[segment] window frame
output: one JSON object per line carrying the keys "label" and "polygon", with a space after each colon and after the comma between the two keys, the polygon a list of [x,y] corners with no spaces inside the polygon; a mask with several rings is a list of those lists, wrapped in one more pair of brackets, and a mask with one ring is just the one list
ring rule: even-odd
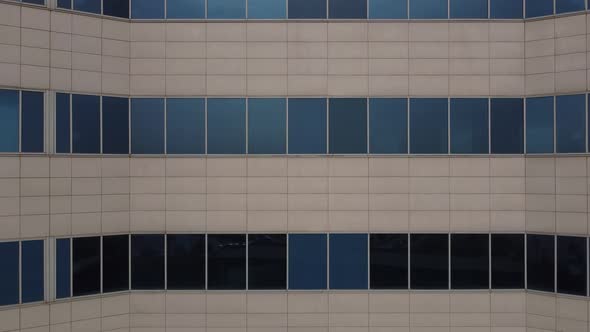
{"label": "window frame", "polygon": [[[18,122],[17,127],[17,151],[0,151],[0,156],[12,154],[21,154],[42,155],[47,153],[48,149],[48,144],[50,133],[54,131],[50,126],[54,124],[49,124],[47,101],[48,101],[47,92],[43,90],[33,89],[20,89],[0,88],[0,91],[16,91],[18,100],[17,111]],[[42,112],[43,118],[43,122],[42,126],[43,130],[42,136],[43,142],[43,151],[37,152],[29,152],[23,151],[23,92],[30,92],[41,93],[43,98],[43,108]],[[70,111],[70,123],[71,121],[71,109]],[[71,108],[71,99],[70,101],[70,110]]]}

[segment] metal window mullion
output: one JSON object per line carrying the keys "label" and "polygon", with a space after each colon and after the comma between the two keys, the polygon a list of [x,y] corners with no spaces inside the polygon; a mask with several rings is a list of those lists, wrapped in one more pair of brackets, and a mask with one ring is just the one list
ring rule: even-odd
{"label": "metal window mullion", "polygon": [[554,96],[552,97],[553,103],[553,152],[554,154],[558,153],[557,144],[557,129],[558,131],[557,124],[557,98],[558,97]]}
{"label": "metal window mullion", "polygon": [[330,98],[326,98],[326,154],[330,155],[329,154],[331,153],[330,148],[330,102]]}
{"label": "metal window mullion", "polygon": [[208,98],[204,98],[204,108],[205,106],[204,113],[205,118],[204,121],[204,126],[205,130],[204,137],[205,140],[204,153],[206,156],[208,153]]}
{"label": "metal window mullion", "polygon": [[163,98],[164,100],[164,120],[163,118],[164,132],[164,155],[168,154],[167,153],[167,98]]}
{"label": "metal window mullion", "polygon": [[249,103],[249,99],[247,96],[245,99],[245,147],[245,154],[248,155],[249,151]]}
{"label": "metal window mullion", "polygon": [[410,290],[411,288],[411,254],[410,256],[411,248],[411,234],[409,233],[406,234],[407,238],[407,244],[408,242],[407,249],[407,266],[408,264],[407,271],[407,289]]}
{"label": "metal window mullion", "polygon": [[492,233],[488,234],[488,289],[491,290],[492,288]]}
{"label": "metal window mullion", "polygon": [[103,133],[103,99],[102,95],[99,99],[99,144],[100,144],[99,148],[100,154],[103,154],[103,138],[104,140]]}
{"label": "metal window mullion", "polygon": [[132,126],[131,121],[132,123],[132,118],[131,114],[132,108],[132,98],[128,98],[128,154],[131,155],[132,153],[132,134],[131,130]]}
{"label": "metal window mullion", "polygon": [[450,155],[451,153],[451,110],[450,103],[451,99],[449,98],[447,98],[447,155]]}
{"label": "metal window mullion", "polygon": [[451,251],[451,233],[447,234],[448,248],[448,262],[447,260],[448,268],[448,287],[447,289],[451,290],[451,280],[452,276],[451,271],[452,268],[451,263],[452,252]]}
{"label": "metal window mullion", "polygon": [[557,236],[555,235],[553,235],[554,243],[554,286],[553,293],[557,293],[557,269],[557,253],[558,255],[557,248]]}
{"label": "metal window mullion", "polygon": [[100,294],[103,294],[104,290],[103,282],[104,266],[104,257],[103,253],[104,243],[103,245],[104,240],[104,236],[100,236],[99,252],[100,262],[100,291],[99,289]]}
{"label": "metal window mullion", "polygon": [[22,241],[18,241],[18,274],[19,278],[18,283],[18,303],[21,304],[22,302],[22,285],[23,287],[22,278]]}
{"label": "metal window mullion", "polygon": [[406,109],[407,114],[406,119],[407,125],[406,123],[407,129],[406,128],[407,134],[407,150],[406,154],[410,154],[411,152],[411,135],[410,131],[411,119],[410,120],[411,111],[410,106],[411,98],[407,98]]}
{"label": "metal window mullion", "polygon": [[245,257],[245,262],[246,260],[245,269],[245,290],[248,290],[249,288],[249,235],[247,232],[245,235],[245,252],[246,250]]}
{"label": "metal window mullion", "polygon": [[131,251],[132,247],[131,244],[131,240],[132,234],[129,234],[128,237],[128,290],[131,290],[132,288],[132,258]]}
{"label": "metal window mullion", "polygon": [[73,253],[74,249],[73,244],[73,238],[69,238],[70,246],[69,255],[70,253],[70,258],[69,262],[70,267],[69,271],[70,277],[70,288],[69,297],[71,298],[74,296],[73,291]]}
{"label": "metal window mullion", "polygon": [[168,255],[167,244],[168,238],[168,234],[163,234],[164,238],[164,284],[163,288],[166,290],[168,289],[168,275],[167,271]]}
{"label": "metal window mullion", "polygon": [[527,119],[528,113],[527,102],[527,98],[523,98],[523,147],[523,151],[524,155],[528,155],[528,149],[527,130]]}
{"label": "metal window mullion", "polygon": [[370,99],[366,98],[366,146],[366,153],[369,154],[371,153],[370,146]]}
{"label": "metal window mullion", "polygon": [[528,288],[528,235],[525,230],[525,232],[523,235],[524,239],[523,243],[524,243],[524,288],[526,291]]}
{"label": "metal window mullion", "polygon": [[204,290],[207,290],[208,288],[208,234],[204,234],[205,238],[205,281]]}
{"label": "metal window mullion", "polygon": [[288,155],[289,153],[289,105],[288,98],[285,98],[285,114],[286,118],[285,137],[285,155]]}
{"label": "metal window mullion", "polygon": [[585,141],[585,150],[587,153],[588,149],[588,138],[590,137],[588,134],[588,95],[586,94],[584,94],[585,100],[585,136],[584,134]]}
{"label": "metal window mullion", "polygon": [[327,270],[326,277],[326,289],[329,290],[331,289],[330,280],[330,242],[331,234],[327,232],[326,237],[326,264],[326,272]]}
{"label": "metal window mullion", "polygon": [[488,111],[487,109],[488,115],[488,154],[492,154],[491,145],[491,104],[491,98],[488,98]]}
{"label": "metal window mullion", "polygon": [[70,146],[69,153],[72,154],[73,152],[73,94],[70,93],[69,96],[69,100],[70,100],[69,104],[69,108],[70,116],[69,115],[70,125],[69,131],[70,141],[69,139]]}
{"label": "metal window mullion", "polygon": [[371,277],[371,265],[370,244],[371,240],[370,236],[370,232],[366,234],[367,238],[367,282],[366,287],[367,285],[367,290],[370,290],[371,288],[371,281],[370,283]]}

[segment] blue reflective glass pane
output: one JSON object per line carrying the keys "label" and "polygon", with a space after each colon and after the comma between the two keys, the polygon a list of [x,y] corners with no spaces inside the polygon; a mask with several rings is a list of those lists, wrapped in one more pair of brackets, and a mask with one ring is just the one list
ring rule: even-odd
{"label": "blue reflective glass pane", "polygon": [[72,142],[73,146],[72,151],[74,153],[100,153],[100,96],[82,95],[72,95]]}
{"label": "blue reflective glass pane", "polygon": [[101,13],[101,0],[74,0],[74,10],[99,14]]}
{"label": "blue reflective glass pane", "polygon": [[71,9],[72,4],[72,0],[57,0],[57,6],[58,8]]}
{"label": "blue reflective glass pane", "polygon": [[19,301],[19,246],[18,242],[0,242],[0,267],[2,271],[0,274],[0,305],[8,305],[17,304]]}
{"label": "blue reflective glass pane", "polygon": [[248,153],[255,154],[284,154],[286,151],[286,100],[279,98],[266,99],[252,98],[248,100]]}
{"label": "blue reflective glass pane", "polygon": [[461,98],[457,99],[451,99],[450,106],[451,108],[450,121],[451,133],[450,131],[451,147],[451,153],[466,154],[485,154],[489,152],[488,133],[488,128],[489,124],[488,117],[488,99],[466,99]]}
{"label": "blue reflective glass pane", "polygon": [[327,0],[288,0],[288,18],[303,19],[326,18],[327,12]]}
{"label": "blue reflective glass pane", "polygon": [[22,242],[22,289],[22,302],[26,303],[30,302],[43,301],[44,297],[44,240],[32,240]]}
{"label": "blue reflective glass pane", "polygon": [[370,153],[380,154],[397,153],[407,153],[407,99],[377,98],[373,98],[369,100],[369,131]]}
{"label": "blue reflective glass pane", "polygon": [[158,234],[135,234],[131,236],[131,289],[164,289],[165,278],[164,235]]}
{"label": "blue reflective glass pane", "polygon": [[488,18],[488,0],[450,0],[450,18]]}
{"label": "blue reflective glass pane", "polygon": [[331,234],[329,243],[330,249],[330,259],[329,266],[330,270],[329,274],[330,278],[330,289],[368,289],[368,240],[366,234]]}
{"label": "blue reflective glass pane", "polygon": [[207,17],[211,19],[242,19],[246,18],[246,9],[245,0],[208,0],[207,7]]}
{"label": "blue reflective glass pane", "polygon": [[42,92],[22,91],[22,110],[21,118],[22,122],[21,135],[21,152],[44,152],[44,95]]}
{"label": "blue reflective glass pane", "polygon": [[103,0],[103,14],[106,15],[123,18],[129,18],[129,0]]}
{"label": "blue reflective glass pane", "polygon": [[103,153],[108,154],[129,154],[129,98],[109,97],[103,97],[102,122]]}
{"label": "blue reflective glass pane", "polygon": [[329,152],[335,154],[341,154],[367,153],[367,100],[360,98],[334,98],[329,100]]}
{"label": "blue reflective glass pane", "polygon": [[15,90],[0,90],[0,152],[19,152],[19,91]]}
{"label": "blue reflective glass pane", "polygon": [[286,1],[278,0],[248,0],[248,17],[254,19],[280,19],[286,17]]}
{"label": "blue reflective glass pane", "polygon": [[209,154],[244,154],[246,151],[246,111],[245,113],[246,104],[245,99],[232,99],[210,98],[207,104],[207,134],[208,148],[207,150]]}
{"label": "blue reflective glass pane", "polygon": [[70,153],[70,95],[62,93],[56,93],[56,125],[55,123],[56,131],[56,153]]}
{"label": "blue reflective glass pane", "polygon": [[164,10],[165,12],[164,4],[164,0],[133,0],[131,3],[131,18],[136,19],[160,19],[164,18]]}
{"label": "blue reflective glass pane", "polygon": [[524,138],[523,117],[523,100],[519,98],[500,98],[491,100],[491,154],[519,154],[523,153]]}
{"label": "blue reflective glass pane", "polygon": [[164,153],[164,99],[158,98],[141,98],[131,100],[131,132],[132,136],[131,141],[131,153],[136,154],[160,154]]}
{"label": "blue reflective glass pane", "polygon": [[585,10],[585,7],[584,0],[556,0],[556,12],[557,14],[570,12],[581,11]]}
{"label": "blue reflective glass pane", "polygon": [[490,18],[511,19],[519,19],[523,18],[523,0],[490,0]]}
{"label": "blue reflective glass pane", "polygon": [[585,128],[586,118],[585,112],[586,104],[585,95],[570,95],[566,96],[556,96],[556,147],[558,153],[576,153],[585,152]]}
{"label": "blue reflective glass pane", "polygon": [[288,129],[289,154],[326,154],[327,126],[327,103],[325,99],[300,98],[302,99],[289,99],[288,109],[289,109],[288,115],[289,131]]}
{"label": "blue reflective glass pane", "polygon": [[554,97],[541,97],[537,98],[530,98],[526,99],[526,153],[553,153],[554,147],[554,138],[553,134],[554,128]]}
{"label": "blue reflective glass pane", "polygon": [[410,0],[410,19],[444,19],[448,18],[448,4],[447,0]]}
{"label": "blue reflective glass pane", "polygon": [[288,252],[289,256],[289,289],[299,289],[314,290],[327,288],[327,239],[326,234],[289,234],[289,248]]}
{"label": "blue reflective glass pane", "polygon": [[34,4],[43,5],[45,4],[45,0],[22,0],[23,3],[29,3]]}
{"label": "blue reflective glass pane", "polygon": [[448,99],[436,98],[434,99],[410,99],[410,153],[421,154],[439,154],[448,152]]}
{"label": "blue reflective glass pane", "polygon": [[175,99],[167,99],[166,121],[167,129],[167,154],[205,154],[205,100],[193,98],[189,99],[173,98]]}
{"label": "blue reflective glass pane", "polygon": [[369,3],[369,18],[374,19],[406,19],[408,16],[407,9],[408,3],[407,5],[408,0],[370,0]]}
{"label": "blue reflective glass pane", "polygon": [[544,16],[553,14],[553,0],[526,0],[526,17],[528,18],[533,17]]}
{"label": "blue reflective glass pane", "polygon": [[367,0],[329,0],[329,19],[359,19],[367,17]]}
{"label": "blue reflective glass pane", "polygon": [[167,18],[178,19],[203,18],[205,18],[205,0],[166,0],[167,11],[166,12]]}
{"label": "blue reflective glass pane", "polygon": [[56,298],[63,298],[70,297],[71,274],[70,269],[71,256],[70,251],[70,239],[57,239],[56,244]]}

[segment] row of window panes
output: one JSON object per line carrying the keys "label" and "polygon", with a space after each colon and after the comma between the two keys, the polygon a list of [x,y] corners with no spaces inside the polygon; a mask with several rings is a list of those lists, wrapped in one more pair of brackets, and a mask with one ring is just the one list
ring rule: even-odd
{"label": "row of window panes", "polygon": [[55,140],[57,153],[112,154],[318,154],[506,154],[520,154],[527,153],[586,153],[586,95],[566,95],[554,97],[516,98],[330,98],[167,98],[128,98],[57,93],[56,102],[56,121]]}
{"label": "row of window panes", "polygon": [[30,303],[43,301],[45,297],[45,253],[45,240],[26,240],[28,241],[0,242],[0,305],[11,305],[21,303]]}
{"label": "row of window panes", "polygon": [[[132,19],[247,19],[327,19],[408,19],[484,19],[488,18],[499,19],[519,19],[525,17],[535,17],[586,10],[585,0],[524,0],[503,0],[481,0],[446,0],[246,0],[131,0],[131,6],[128,0],[79,0],[57,0],[57,6],[61,8],[125,18],[129,18],[130,11]],[[22,0],[26,2],[38,3],[44,0]]]}

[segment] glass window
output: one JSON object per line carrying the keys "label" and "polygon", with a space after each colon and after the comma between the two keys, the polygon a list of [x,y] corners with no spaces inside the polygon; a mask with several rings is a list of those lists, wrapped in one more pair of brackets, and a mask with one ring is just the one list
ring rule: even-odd
{"label": "glass window", "polygon": [[131,0],[131,19],[163,19],[165,10],[164,5],[164,0]]}
{"label": "glass window", "polygon": [[[129,18],[129,0],[103,0],[103,14],[105,15],[123,18]],[[167,0],[170,1],[172,0]]]}
{"label": "glass window", "polygon": [[2,269],[2,273],[0,273],[0,305],[10,305],[19,303],[19,242],[0,242],[0,266]]}
{"label": "glass window", "polygon": [[488,18],[488,0],[450,0],[450,18]]}
{"label": "glass window", "polygon": [[326,234],[289,234],[289,289],[312,290],[327,289],[327,238]]}
{"label": "glass window", "polygon": [[410,0],[410,19],[444,19],[448,18],[448,4],[447,0]]}
{"label": "glass window", "polygon": [[367,234],[331,234],[329,242],[329,257],[330,261],[329,265],[330,271],[329,275],[330,279],[330,289],[367,289],[368,285],[368,257]]}
{"label": "glass window", "polygon": [[451,289],[489,289],[489,234],[451,234]]}
{"label": "glass window", "polygon": [[522,154],[524,142],[523,113],[523,100],[519,98],[500,98],[491,100],[491,154]]}
{"label": "glass window", "polygon": [[95,237],[73,238],[73,244],[72,263],[73,269],[72,273],[73,283],[73,296],[80,296],[100,293],[101,288],[100,281],[101,266],[100,255],[100,237]]}
{"label": "glass window", "polygon": [[131,235],[131,289],[141,289],[145,290],[160,289],[164,289],[164,266],[165,262],[164,251],[164,235],[156,234],[149,234],[145,235]]}
{"label": "glass window", "polygon": [[493,289],[524,289],[524,268],[525,264],[524,253],[524,235],[520,234],[491,234],[491,265],[492,269],[491,278],[491,284]]}
{"label": "glass window", "polygon": [[367,0],[329,0],[329,19],[358,19],[367,18]]}
{"label": "glass window", "polygon": [[523,1],[505,0],[490,0],[490,18],[497,19],[523,19]]}
{"label": "glass window", "polygon": [[111,97],[103,97],[102,104],[102,125],[103,153],[108,154],[129,154],[129,99],[125,98]]}
{"label": "glass window", "polygon": [[23,3],[29,3],[34,4],[43,5],[45,4],[44,0],[22,0]]}
{"label": "glass window", "polygon": [[160,98],[137,98],[131,100],[131,153],[136,154],[164,154],[164,99]]}
{"label": "glass window", "polygon": [[166,115],[167,137],[166,141],[168,154],[205,154],[205,99],[183,99],[179,98],[177,99],[167,99]]}
{"label": "glass window", "polygon": [[448,152],[448,99],[437,98],[435,99],[410,99],[410,153],[421,154],[439,154]]}
{"label": "glass window", "polygon": [[448,234],[411,234],[410,239],[410,277],[411,275],[410,285],[411,289],[448,289]]}
{"label": "glass window", "polygon": [[367,153],[367,103],[366,99],[356,98],[332,98],[329,102],[329,152],[333,154],[344,154]]}
{"label": "glass window", "polygon": [[553,134],[554,128],[554,97],[540,97],[536,98],[526,98],[526,129],[527,153],[553,153],[554,149],[554,138]]}
{"label": "glass window", "polygon": [[207,6],[208,18],[213,19],[242,19],[246,18],[246,6],[244,0],[208,0]]}
{"label": "glass window", "polygon": [[327,0],[288,0],[288,14],[289,18],[296,19],[318,19],[316,18],[324,19],[326,18],[327,10]]}
{"label": "glass window", "polygon": [[22,252],[21,264],[22,274],[22,295],[21,293],[22,303],[34,302],[39,301],[43,301],[44,297],[44,240],[32,240],[28,241],[23,241],[21,250]]}
{"label": "glass window", "polygon": [[[56,125],[56,153],[70,153],[70,95],[62,93],[56,93]],[[0,97],[1,95],[1,89],[0,91]]]}
{"label": "glass window", "polygon": [[248,17],[252,19],[282,19],[286,17],[286,1],[268,0],[248,0]]}
{"label": "glass window", "polygon": [[326,99],[298,98],[298,99],[288,99],[288,119],[289,127],[288,131],[289,151],[290,154],[326,154],[327,126],[327,104]]}
{"label": "glass window", "polygon": [[0,90],[0,152],[19,152],[19,91],[15,90]]}
{"label": "glass window", "polygon": [[286,289],[287,256],[286,235],[282,234],[248,234],[248,288],[256,290],[282,289]]}
{"label": "glass window", "polygon": [[229,235],[208,235],[208,289],[213,290],[242,290],[246,289],[246,236],[242,234],[233,234]]}
{"label": "glass window", "polygon": [[527,237],[527,288],[541,291],[554,292],[554,236],[550,235],[529,235]]}
{"label": "glass window", "polygon": [[207,102],[207,137],[208,147],[207,152],[210,154],[242,154],[246,153],[246,106],[245,99],[219,98],[210,98]]}
{"label": "glass window", "polygon": [[199,234],[178,234],[174,235],[170,234],[167,237],[167,289],[205,289],[205,262],[206,244],[205,235]]}
{"label": "glass window", "polygon": [[71,9],[72,4],[72,0],[57,0],[57,6],[58,8]]}
{"label": "glass window", "polygon": [[581,11],[585,10],[585,5],[584,0],[556,0],[555,7],[556,5],[556,12],[557,14],[570,12]]}
{"label": "glass window", "polygon": [[408,289],[408,238],[407,234],[370,234],[370,289]]}
{"label": "glass window", "polygon": [[74,0],[74,10],[93,13],[100,14],[101,12],[101,0]]}
{"label": "glass window", "polygon": [[89,95],[72,95],[72,153],[84,153],[95,154],[100,153],[100,97]]}
{"label": "glass window", "polygon": [[129,289],[129,235],[115,235],[113,236],[104,236],[103,239],[103,292],[112,292],[125,290]]}
{"label": "glass window", "polygon": [[407,10],[408,3],[407,5],[408,0],[369,0],[369,19],[407,19],[408,15]]}
{"label": "glass window", "polygon": [[525,4],[526,12],[526,17],[528,18],[533,17],[544,16],[553,14],[553,0],[526,0],[526,6]]}
{"label": "glass window", "polygon": [[22,91],[22,111],[21,118],[22,122],[21,135],[21,152],[44,152],[44,95],[42,92]]}
{"label": "glass window", "polygon": [[284,154],[286,151],[286,100],[281,98],[264,99],[258,98],[252,98],[248,100],[248,153],[253,154]]}
{"label": "glass window", "polygon": [[585,95],[570,95],[566,96],[556,96],[556,147],[558,153],[576,153],[585,152],[585,146],[586,106]]}
{"label": "glass window", "polygon": [[56,239],[56,273],[56,298],[66,298],[71,296],[70,290],[71,286],[71,264],[70,243],[70,239],[67,238],[63,239]]}
{"label": "glass window", "polygon": [[485,154],[489,153],[488,130],[489,125],[488,114],[488,99],[457,98],[459,99],[451,99],[450,104],[450,124],[451,130],[450,134],[451,146],[451,153],[464,154]]}
{"label": "glass window", "polygon": [[403,154],[407,153],[407,99],[375,98],[369,99],[369,121],[370,127],[369,131],[370,153],[381,154],[388,154],[390,153]]}
{"label": "glass window", "polygon": [[166,0],[166,4],[167,8],[166,12],[167,18],[172,19],[188,19],[195,18],[200,19],[205,18],[205,0]]}
{"label": "glass window", "polygon": [[582,237],[557,236],[557,292],[561,293],[585,296],[587,295],[586,284],[586,266],[587,262],[586,245],[586,238]]}

